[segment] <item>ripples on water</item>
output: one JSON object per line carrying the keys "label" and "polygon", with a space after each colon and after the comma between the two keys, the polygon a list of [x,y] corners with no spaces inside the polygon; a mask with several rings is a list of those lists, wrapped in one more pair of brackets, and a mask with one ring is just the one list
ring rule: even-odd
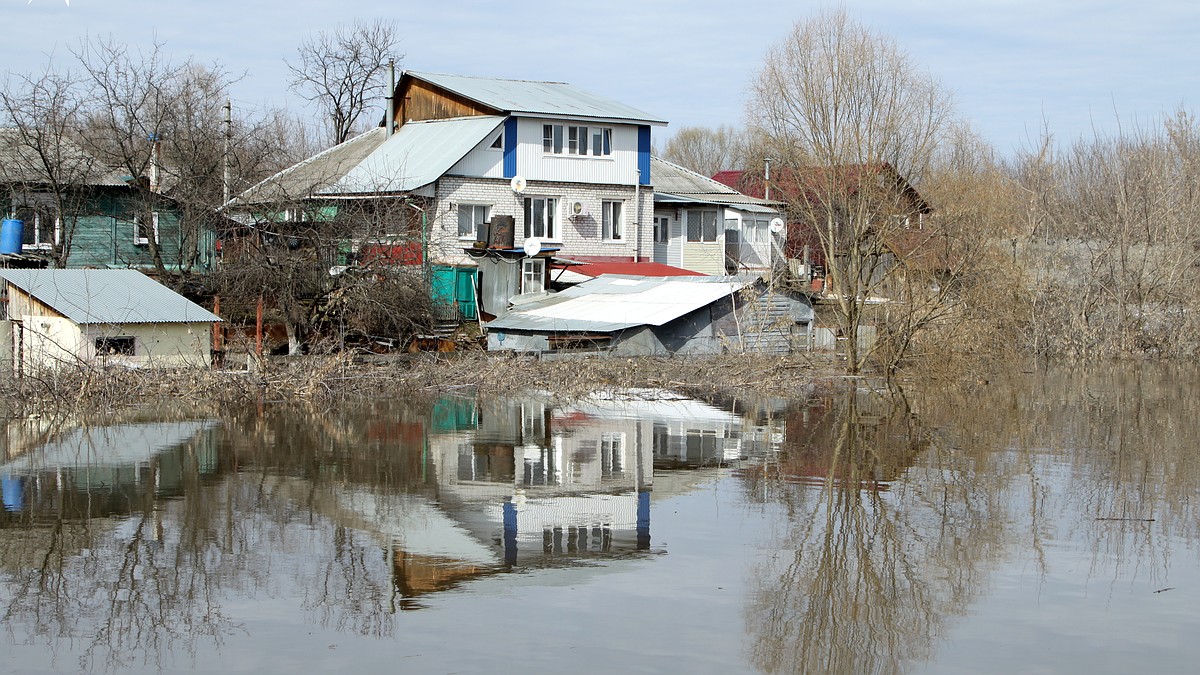
{"label": "ripples on water", "polygon": [[1189,672],[1200,655],[1199,552],[1200,455],[1195,449],[1200,408],[1195,368],[1127,368],[1090,372],[1031,373],[1003,382],[892,395],[866,388],[844,396],[794,401],[694,400],[666,392],[631,391],[564,405],[545,395],[493,400],[461,396],[316,414],[279,410],[212,420],[127,419],[111,424],[56,428],[15,421],[5,426],[0,523],[0,649],[7,667],[29,671],[225,671],[590,672],[634,669],[649,672]]}

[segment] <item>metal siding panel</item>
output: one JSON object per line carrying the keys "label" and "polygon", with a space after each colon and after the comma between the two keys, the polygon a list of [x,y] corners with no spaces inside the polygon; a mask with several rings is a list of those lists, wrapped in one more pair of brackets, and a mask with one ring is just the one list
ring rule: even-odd
{"label": "metal siding panel", "polygon": [[639,182],[643,185],[651,185],[651,131],[650,127],[646,125],[638,126],[638,160]]}
{"label": "metal siding panel", "polygon": [[511,178],[517,176],[518,120],[514,117],[510,117],[505,120],[504,127],[504,143],[503,178]]}

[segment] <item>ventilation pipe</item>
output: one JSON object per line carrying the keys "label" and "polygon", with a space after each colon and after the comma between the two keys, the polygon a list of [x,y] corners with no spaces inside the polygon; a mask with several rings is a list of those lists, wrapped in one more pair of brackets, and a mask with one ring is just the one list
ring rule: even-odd
{"label": "ventilation pipe", "polygon": [[395,112],[394,108],[395,102],[395,59],[389,59],[388,69],[389,85],[386,109],[386,129],[385,136],[389,137],[393,134],[393,130],[395,121]]}

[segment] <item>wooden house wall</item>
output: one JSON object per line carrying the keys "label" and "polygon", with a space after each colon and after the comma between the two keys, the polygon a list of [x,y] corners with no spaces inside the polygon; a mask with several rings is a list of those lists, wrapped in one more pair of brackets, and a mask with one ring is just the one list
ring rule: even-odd
{"label": "wooden house wall", "polygon": [[[112,267],[153,268],[154,260],[149,246],[135,244],[137,233],[136,217],[144,204],[131,189],[120,187],[95,188],[76,216],[62,219],[63,237],[69,234],[64,230],[74,227],[67,264],[69,268]],[[159,210],[158,240],[162,259],[167,269],[179,269],[181,260],[181,222],[177,211],[164,204]],[[213,261],[215,246],[215,234],[205,229],[199,236],[199,259],[194,271],[204,271]]]}

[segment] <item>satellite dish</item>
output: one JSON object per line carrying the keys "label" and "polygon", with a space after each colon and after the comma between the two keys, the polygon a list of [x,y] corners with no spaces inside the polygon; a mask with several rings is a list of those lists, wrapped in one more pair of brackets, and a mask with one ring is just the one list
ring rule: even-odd
{"label": "satellite dish", "polygon": [[529,257],[536,256],[541,250],[541,242],[539,238],[535,237],[525,239],[523,246],[524,253]]}
{"label": "satellite dish", "polygon": [[780,218],[776,217],[771,220],[769,224],[769,229],[772,233],[777,234],[783,231],[785,225],[784,221]]}
{"label": "satellite dish", "polygon": [[511,179],[510,184],[512,190],[517,193],[522,193],[525,189],[527,185],[527,180],[518,174]]}

